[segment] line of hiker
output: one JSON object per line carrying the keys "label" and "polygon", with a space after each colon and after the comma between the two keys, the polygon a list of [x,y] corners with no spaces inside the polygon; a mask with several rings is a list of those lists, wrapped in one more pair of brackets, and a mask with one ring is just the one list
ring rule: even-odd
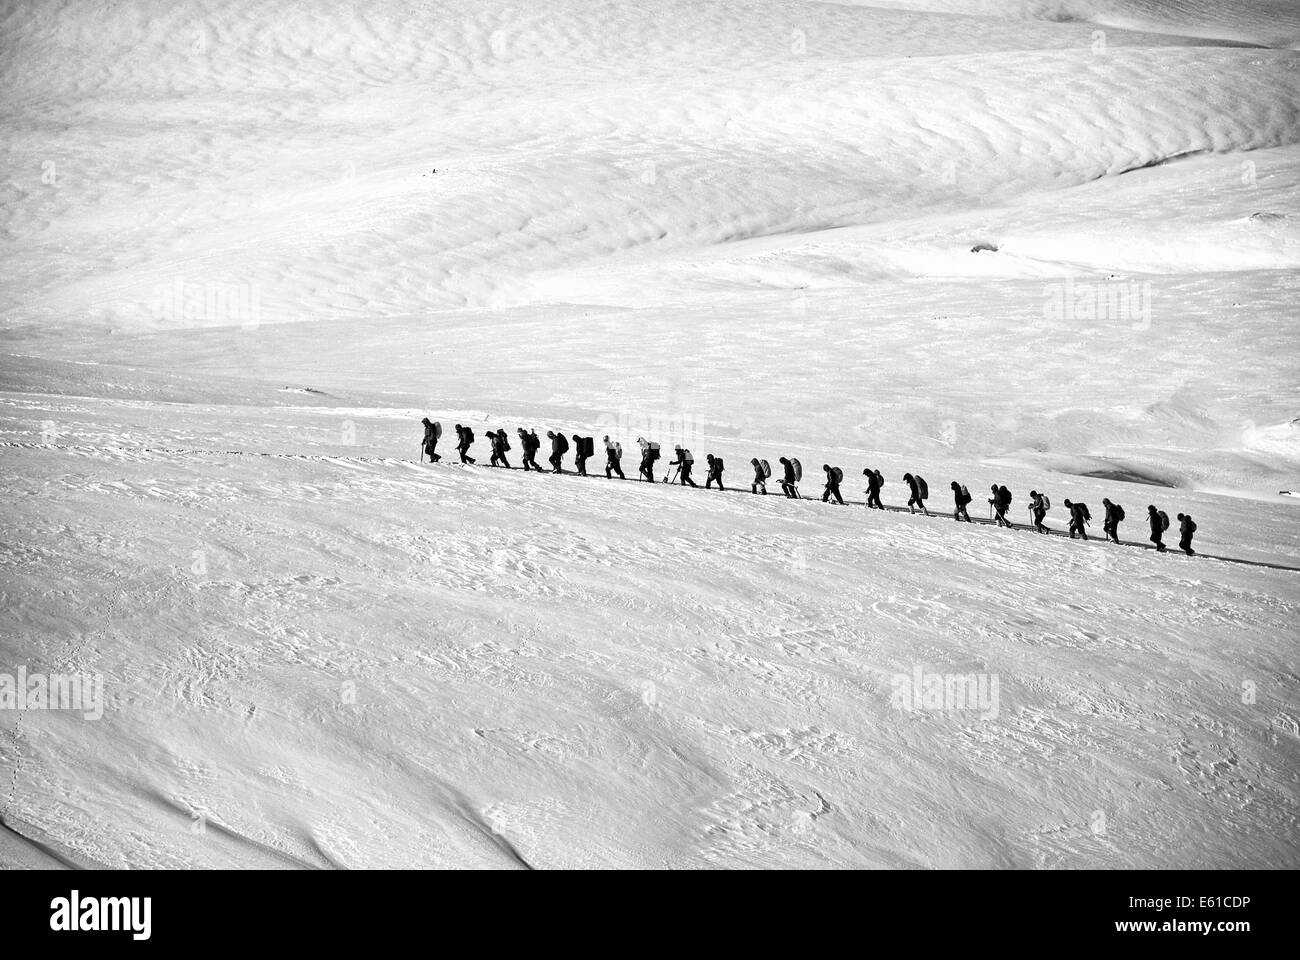
{"label": "line of hiker", "polygon": [[[546,431],[551,451],[549,461],[552,473],[563,473],[563,456],[573,448],[577,475],[588,476],[586,464],[594,455],[594,438],[574,434],[571,442],[561,433]],[[1009,514],[1014,497],[1007,486],[994,483],[990,486],[989,519],[999,527],[1015,528]],[[664,476],[662,482],[698,487],[692,476],[695,459],[689,450],[677,444],[673,449],[675,457],[667,465],[675,471]],[[785,497],[799,500],[804,468],[797,458],[780,457],[780,489]],[[931,497],[924,477],[908,472],[902,478],[910,495],[906,505],[910,513],[931,514],[925,503]],[[1089,540],[1087,529],[1093,518],[1087,505],[1066,499],[1062,502],[1069,515],[1069,537]],[[1052,503],[1047,495],[1031,489],[1027,506],[1030,529],[1043,535],[1052,532],[1043,524]],[[637,442],[641,452],[638,480],[655,483],[655,465],[661,457],[660,444],[639,437]],[[1165,552],[1164,534],[1170,529],[1170,519],[1165,512],[1150,504],[1147,509],[1149,539],[1158,551]],[[1120,543],[1118,527],[1126,519],[1123,507],[1103,497],[1104,518],[1102,527],[1106,542]],[[542,442],[535,430],[517,429],[523,453],[522,470],[544,472],[535,459]],[[821,501],[846,504],[839,489],[845,475],[840,467],[822,464],[825,480]],[[511,469],[506,453],[512,448],[504,429],[486,432],[491,445],[490,466]],[[603,439],[606,458],[604,470],[607,479],[626,479],[621,464],[624,449],[607,435]],[[887,509],[880,498],[885,479],[881,470],[868,467],[861,472],[866,478],[867,509]],[[954,521],[973,522],[967,509],[973,498],[965,485],[953,479],[950,485],[954,500]],[[772,468],[766,459],[752,458],[751,494],[766,495]],[[441,425],[426,418],[421,421],[425,431],[420,450],[434,462],[442,460],[435,450],[442,433]],[[706,458],[707,468],[705,487],[725,491],[723,458],[709,454]],[[1180,550],[1193,556],[1192,538],[1198,527],[1189,514],[1177,513]],[[461,464],[477,463],[467,452],[475,439],[472,428],[456,424],[457,450]]]}

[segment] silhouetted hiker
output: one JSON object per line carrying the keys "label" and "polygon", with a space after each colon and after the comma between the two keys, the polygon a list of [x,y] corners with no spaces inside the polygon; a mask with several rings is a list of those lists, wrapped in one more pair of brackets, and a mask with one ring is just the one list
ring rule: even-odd
{"label": "silhouetted hiker", "polygon": [[638,443],[642,451],[642,458],[639,470],[641,478],[649,482],[654,482],[654,465],[660,456],[660,448],[658,443],[647,441],[643,438],[638,438]]}
{"label": "silhouetted hiker", "polygon": [[950,485],[954,495],[954,519],[958,521],[972,522],[968,514],[967,508],[972,499],[966,487],[953,480]]}
{"label": "silhouetted hiker", "polygon": [[607,456],[605,471],[607,478],[612,478],[612,473],[617,473],[620,479],[625,479],[621,466],[622,449],[620,443],[611,441],[607,434],[603,439]]}
{"label": "silhouetted hiker", "polygon": [[994,496],[988,500],[994,510],[996,523],[999,527],[1003,526],[1012,527],[1013,523],[1007,518],[1006,513],[1010,506],[1012,499],[1009,489],[1004,485],[993,484],[991,490]]}
{"label": "silhouetted hiker", "polygon": [[709,453],[706,457],[706,461],[708,465],[708,471],[706,477],[706,489],[710,488],[711,484],[716,482],[719,490],[724,490],[722,477],[724,465],[723,460]]}
{"label": "silhouetted hiker", "polygon": [[575,451],[575,463],[579,476],[587,476],[586,467],[587,459],[591,456],[594,451],[594,442],[589,446],[588,441],[592,438],[586,438],[575,434],[573,437],[573,448]]}
{"label": "silhouetted hiker", "polygon": [[474,435],[471,428],[457,424],[456,429],[458,437],[458,444],[457,449],[460,456],[460,462],[471,464],[476,463],[475,459],[468,456],[468,450],[474,441]]}
{"label": "silhouetted hiker", "polygon": [[1108,498],[1103,498],[1103,505],[1105,509],[1103,528],[1107,541],[1120,543],[1118,535],[1118,524],[1126,518],[1122,506],[1111,502]]}
{"label": "silhouetted hiker", "polygon": [[492,452],[490,462],[491,466],[503,466],[509,470],[510,466],[505,454],[510,448],[505,430],[501,429],[494,432],[488,431],[487,436],[491,442]]}
{"label": "silhouetted hiker", "polygon": [[868,467],[863,470],[863,474],[868,478],[867,498],[866,505],[869,508],[885,509],[880,497],[880,493],[884,483],[884,478],[881,470]]}
{"label": "silhouetted hiker", "polygon": [[1188,556],[1196,554],[1192,547],[1192,539],[1197,527],[1195,523],[1189,515],[1181,513],[1176,515],[1180,523],[1180,537],[1179,546]]}
{"label": "silhouetted hiker", "polygon": [[547,436],[551,441],[551,454],[548,460],[552,467],[552,473],[562,473],[562,459],[564,454],[568,449],[568,442],[563,434],[547,430]]}
{"label": "silhouetted hiker", "polygon": [[527,431],[523,428],[518,428],[517,432],[519,436],[523,455],[522,460],[522,465],[525,472],[531,469],[537,472],[542,472],[540,467],[535,458],[540,446],[540,440],[535,431]]}
{"label": "silhouetted hiker", "polygon": [[754,469],[754,477],[751,486],[751,493],[766,495],[767,492],[765,482],[769,475],[764,469],[763,462],[756,458],[751,458],[751,464]]}
{"label": "silhouetted hiker", "polygon": [[838,504],[843,505],[844,501],[840,493],[839,486],[844,474],[841,468],[824,464],[823,469],[826,475],[826,482],[821,502],[828,502],[832,495]]}
{"label": "silhouetted hiker", "polygon": [[1149,505],[1148,510],[1150,529],[1150,541],[1154,543],[1158,552],[1166,552],[1167,548],[1163,542],[1163,533],[1168,527],[1168,517],[1163,511],[1159,511],[1155,505]]}
{"label": "silhouetted hiker", "polygon": [[679,445],[674,448],[677,456],[676,460],[670,462],[667,466],[675,466],[679,468],[680,480],[681,485],[699,486],[691,477],[691,471],[693,467],[693,456]]}
{"label": "silhouetted hiker", "polygon": [[1072,539],[1076,538],[1076,534],[1084,540],[1089,540],[1086,531],[1086,525],[1091,519],[1088,507],[1082,503],[1072,503],[1068,498],[1062,502],[1070,513],[1069,533]]}
{"label": "silhouetted hiker", "polygon": [[781,487],[786,497],[793,498],[798,498],[796,485],[798,481],[793,463],[789,458],[781,457],[779,460],[783,467],[783,478],[781,481]]}
{"label": "silhouetted hiker", "polygon": [[928,488],[923,479],[910,473],[905,473],[903,479],[907,484],[911,494],[907,505],[910,513],[915,513],[914,507],[920,507],[925,516],[930,516],[928,509],[924,506],[924,500],[928,498]]}
{"label": "silhouetted hiker", "polygon": [[421,421],[424,427],[424,433],[422,441],[422,448],[429,457],[431,462],[438,462],[441,458],[436,452],[436,445],[441,433],[440,424],[431,421],[426,417]]}
{"label": "silhouetted hiker", "polygon": [[1050,507],[1050,499],[1044,494],[1031,490],[1030,495],[1030,510],[1035,532],[1042,534],[1050,534],[1049,529],[1042,523]]}

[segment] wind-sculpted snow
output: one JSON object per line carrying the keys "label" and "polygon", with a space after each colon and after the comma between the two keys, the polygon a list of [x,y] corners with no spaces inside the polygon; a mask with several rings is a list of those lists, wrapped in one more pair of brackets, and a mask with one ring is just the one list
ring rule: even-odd
{"label": "wind-sculpted snow", "polygon": [[[1160,45],[1175,41],[1114,32],[1099,43],[1086,29],[824,5],[652,3],[566,6],[532,14],[495,6],[332,8],[263,31],[257,5],[158,6],[146,15],[126,6],[97,23],[73,7],[20,7],[7,18],[10,51],[1,76],[10,92],[4,246],[13,277],[2,301],[10,318],[57,317],[140,325],[168,316],[165,291],[177,282],[244,289],[263,321],[403,313],[438,304],[490,305],[582,297],[582,291],[538,284],[551,271],[577,268],[616,274],[665,257],[688,260],[739,240],[863,224],[896,223],[962,207],[977,210],[1048,190],[1058,197],[1057,226],[1067,224],[1073,187],[1178,157],[1271,148],[1300,140],[1300,73],[1290,52]],[[904,247],[883,270],[915,272],[926,251]],[[671,280],[645,292],[650,299],[674,296]],[[1137,251],[1114,266],[1142,264]]]}
{"label": "wind-sculpted snow", "polygon": [[1239,0],[1230,4],[1212,0],[828,0],[834,2],[878,8],[897,8],[915,11],[943,12],[1012,19],[1026,18],[1065,23],[1089,23],[1101,26],[1157,31],[1178,36],[1201,37],[1293,48],[1300,44],[1300,10],[1289,0]]}

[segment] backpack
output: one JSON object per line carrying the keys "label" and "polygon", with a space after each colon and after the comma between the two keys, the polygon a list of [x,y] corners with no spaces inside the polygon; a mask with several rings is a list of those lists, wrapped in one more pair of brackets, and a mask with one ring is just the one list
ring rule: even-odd
{"label": "backpack", "polygon": [[562,454],[568,451],[569,447],[568,441],[563,434],[557,434],[555,439],[556,441],[556,450]]}
{"label": "backpack", "polygon": [[838,484],[843,481],[843,473],[842,469],[838,467],[833,467],[831,473],[832,477],[835,483]]}
{"label": "backpack", "polygon": [[716,456],[713,463],[713,470],[720,474],[724,468],[724,464],[722,458]]}
{"label": "backpack", "polygon": [[795,482],[800,482],[802,479],[803,471],[801,462],[796,458],[791,458],[790,462],[794,472]]}
{"label": "backpack", "polygon": [[876,478],[877,489],[883,488],[885,484],[885,479],[882,472],[877,468],[874,472],[875,480]]}
{"label": "backpack", "polygon": [[504,430],[500,430],[497,434],[500,440],[501,448],[504,452],[510,450],[511,448],[508,438]]}
{"label": "backpack", "polygon": [[464,427],[462,436],[462,440],[465,445],[468,445],[473,443],[475,439],[472,429],[468,427]]}
{"label": "backpack", "polygon": [[1187,526],[1187,531],[1188,535],[1192,534],[1197,530],[1197,526],[1195,522],[1189,518],[1186,520]]}
{"label": "backpack", "polygon": [[660,458],[661,453],[659,443],[655,442],[649,442],[647,450],[647,454],[650,462],[652,463]]}
{"label": "backpack", "polygon": [[1125,519],[1125,514],[1122,506],[1115,504],[1114,507],[1114,515],[1117,523]]}
{"label": "backpack", "polygon": [[764,459],[759,462],[763,479],[769,479],[771,476],[771,468],[770,463]]}
{"label": "backpack", "polygon": [[963,506],[967,505],[971,502],[972,498],[966,486],[961,484],[959,492],[959,498],[960,502]]}
{"label": "backpack", "polygon": [[1162,510],[1157,513],[1161,524],[1161,531],[1167,531],[1169,527],[1169,517],[1165,511]]}
{"label": "backpack", "polygon": [[1013,498],[1008,488],[1004,485],[999,488],[999,498],[1002,503],[1004,511],[1009,508]]}
{"label": "backpack", "polygon": [[688,449],[683,449],[681,453],[681,462],[685,464],[687,463],[692,464],[695,462],[692,454]]}
{"label": "backpack", "polygon": [[1045,494],[1041,494],[1040,497],[1041,508],[1045,513],[1051,509],[1051,505],[1050,498]]}
{"label": "backpack", "polygon": [[441,438],[442,432],[442,428],[440,422],[433,422],[432,427],[432,435],[434,442]]}
{"label": "backpack", "polygon": [[613,448],[615,455],[616,459],[621,459],[623,453],[621,443],[615,441]]}
{"label": "backpack", "polygon": [[1086,522],[1090,522],[1092,518],[1091,517],[1090,512],[1086,504],[1080,503],[1075,506],[1077,506],[1083,518]]}
{"label": "backpack", "polygon": [[929,494],[928,485],[924,479],[918,475],[919,476],[914,476],[919,492],[919,498],[922,500],[929,499]]}

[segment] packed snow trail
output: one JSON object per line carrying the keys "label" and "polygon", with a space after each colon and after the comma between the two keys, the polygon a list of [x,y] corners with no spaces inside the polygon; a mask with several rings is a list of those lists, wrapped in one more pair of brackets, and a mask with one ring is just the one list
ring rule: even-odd
{"label": "packed snow trail", "polygon": [[[354,457],[231,450],[158,447],[120,448],[123,452],[196,456],[251,456],[314,461],[330,464],[378,464],[388,466],[411,465],[413,461],[388,457]],[[744,488],[745,484],[741,483],[715,492],[748,496],[770,496],[785,500],[822,502],[819,496],[801,493],[792,498],[775,492],[759,494]],[[1196,556],[1219,561],[1300,572],[1300,567],[1205,553],[1197,549]],[[550,476],[639,484],[646,482],[634,476],[623,478],[606,477],[598,471],[582,476],[569,468],[557,474],[544,470]],[[885,503],[882,511],[918,515],[925,519],[952,519],[950,509],[940,505],[930,506],[930,515],[915,514],[905,506]],[[81,455],[90,455],[73,446],[57,444],[21,443],[10,441],[0,441],[0,447],[34,449],[43,448],[63,450]],[[487,469],[519,470],[515,467],[502,468],[484,464],[472,465],[446,462],[441,465],[430,463],[428,467],[461,468],[476,466]],[[1053,517],[1048,516],[1044,521],[1048,535],[1073,539],[1066,530],[1052,528]],[[1149,542],[1121,540],[1117,545],[1156,551],[1156,547]],[[996,520],[975,515],[965,521],[975,525],[996,525]],[[1032,531],[1032,524],[1012,521],[1006,529]],[[833,506],[866,506],[866,501],[845,496],[843,504]],[[671,483],[666,475],[662,480],[650,485],[655,487],[661,483],[679,490],[686,489],[679,483]],[[1128,519],[1123,524],[1140,528],[1145,527],[1147,521]],[[1095,533],[1080,542],[1106,542]],[[697,490],[708,494],[715,493],[701,486]],[[1173,536],[1177,532],[1171,527],[1167,534]]]}

